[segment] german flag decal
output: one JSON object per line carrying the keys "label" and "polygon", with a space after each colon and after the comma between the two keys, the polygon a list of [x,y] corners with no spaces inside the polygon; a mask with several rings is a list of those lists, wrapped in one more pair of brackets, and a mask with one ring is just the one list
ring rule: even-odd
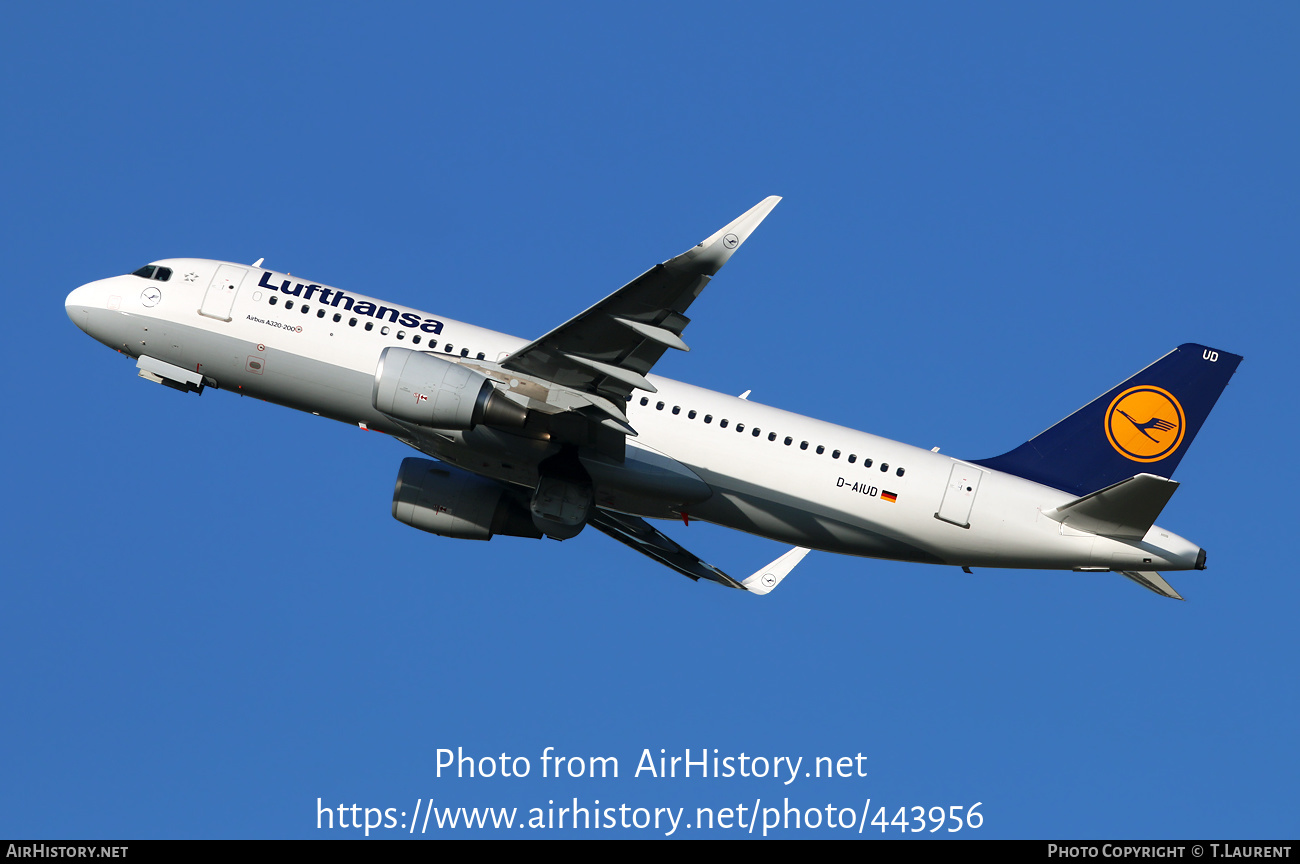
{"label": "german flag decal", "polygon": [[882,490],[880,493],[881,500],[891,503],[895,503],[897,500],[897,494],[889,491]]}

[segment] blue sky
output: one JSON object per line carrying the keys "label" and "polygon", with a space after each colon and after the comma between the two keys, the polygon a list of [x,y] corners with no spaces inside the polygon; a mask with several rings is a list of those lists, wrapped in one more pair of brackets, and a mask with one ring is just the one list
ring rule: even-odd
{"label": "blue sky", "polygon": [[[871,808],[982,806],[978,837],[1296,837],[1297,585],[1291,555],[1299,150],[1300,18],[1292,4],[944,4],[908,5],[644,4],[640,6],[352,4],[28,5],[11,11],[0,40],[6,118],[0,153],[8,305],[4,624],[0,631],[0,837],[346,837],[361,831],[317,829],[317,801],[406,811],[432,797],[439,806],[553,806],[705,807]],[[500,538],[486,544],[430,537],[393,521],[388,501],[404,447],[383,437],[219,391],[188,397],[138,380],[131,363],[84,336],[64,316],[63,298],[74,286],[172,256],[250,261],[528,338],[539,335],[773,193],[785,199],[692,309],[691,354],[664,357],[662,374],[959,456],[982,458],[1013,447],[1182,342],[1199,341],[1247,358],[1176,475],[1183,484],[1160,522],[1209,549],[1209,571],[1169,576],[1188,602],[1161,599],[1112,574],[961,570],[814,554],[766,599],[691,583],[592,531],[564,544]],[[633,778],[643,750],[769,757],[868,756],[866,778]],[[782,551],[774,542],[699,524],[665,528],[694,552],[732,573],[749,573]],[[438,750],[459,747],[476,756],[527,756],[528,778],[438,778]],[[619,758],[618,780],[541,778],[543,750]],[[664,831],[617,828],[575,836],[656,836]],[[770,832],[787,837],[846,836],[824,828]]]}

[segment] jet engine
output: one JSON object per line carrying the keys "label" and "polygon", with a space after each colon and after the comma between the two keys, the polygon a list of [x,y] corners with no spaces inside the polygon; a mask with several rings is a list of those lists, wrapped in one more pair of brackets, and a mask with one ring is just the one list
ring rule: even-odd
{"label": "jet engine", "polygon": [[529,511],[513,500],[502,485],[441,463],[410,456],[402,461],[393,495],[392,514],[400,522],[434,534],[462,539],[489,540],[494,534],[540,538],[543,534],[535,527]]}
{"label": "jet engine", "polygon": [[457,363],[418,351],[390,346],[383,350],[376,370],[372,401],[376,409],[395,418],[430,428],[468,430],[480,424],[498,427],[519,428],[524,426],[528,411],[499,392],[486,377]]}

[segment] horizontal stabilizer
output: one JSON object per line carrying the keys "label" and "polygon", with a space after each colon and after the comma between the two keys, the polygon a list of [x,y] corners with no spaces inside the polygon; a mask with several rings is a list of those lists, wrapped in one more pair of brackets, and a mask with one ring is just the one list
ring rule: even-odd
{"label": "horizontal stabilizer", "polygon": [[1044,516],[1079,530],[1124,540],[1140,540],[1145,536],[1179,486],[1177,482],[1150,474],[1139,474],[1045,512]]}
{"label": "horizontal stabilizer", "polygon": [[1163,579],[1159,573],[1148,571],[1119,571],[1124,576],[1153,592],[1169,598],[1183,600],[1184,598],[1180,595]]}
{"label": "horizontal stabilizer", "polygon": [[808,553],[810,549],[799,547],[794,547],[771,563],[743,580],[742,584],[750,591],[756,594],[763,595],[772,591],[794,568]]}

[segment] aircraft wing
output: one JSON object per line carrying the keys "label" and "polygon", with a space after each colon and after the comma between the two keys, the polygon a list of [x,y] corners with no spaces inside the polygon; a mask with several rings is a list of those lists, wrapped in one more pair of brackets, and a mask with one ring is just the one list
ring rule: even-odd
{"label": "aircraft wing", "polygon": [[780,200],[779,196],[770,196],[690,250],[652,268],[585,311],[512,354],[501,363],[505,369],[526,374],[622,405],[633,389],[656,392],[645,376],[667,349],[689,350],[680,335],[690,320],[684,313],[710,280]]}
{"label": "aircraft wing", "polygon": [[745,586],[724,572],[701,560],[641,518],[602,510],[598,510],[588,523],[614,539],[696,581],[702,578],[733,588],[745,590]]}
{"label": "aircraft wing", "polygon": [[808,549],[795,547],[741,582],[708,563],[703,561],[641,518],[598,509],[589,523],[612,538],[696,581],[702,578],[733,588],[750,591],[760,595],[769,593],[808,553]]}

